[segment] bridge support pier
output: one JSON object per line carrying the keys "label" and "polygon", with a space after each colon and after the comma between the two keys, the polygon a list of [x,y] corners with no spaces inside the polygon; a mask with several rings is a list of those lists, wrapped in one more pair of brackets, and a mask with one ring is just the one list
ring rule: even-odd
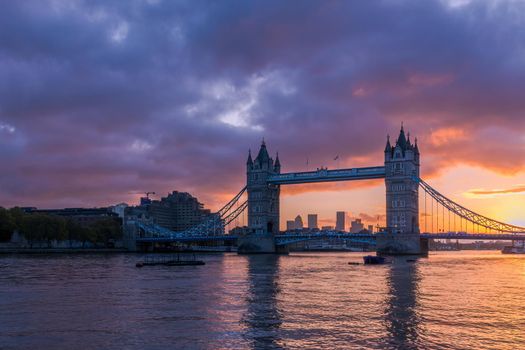
{"label": "bridge support pier", "polygon": [[243,236],[238,238],[238,254],[258,254],[279,253],[283,253],[283,247],[276,247],[274,235],[266,233],[267,234],[255,234]]}
{"label": "bridge support pier", "polygon": [[428,254],[428,248],[422,247],[421,240],[419,233],[377,233],[376,237],[377,255],[419,255],[424,253],[425,250]]}
{"label": "bridge support pier", "polygon": [[124,222],[123,229],[123,244],[125,248],[129,251],[130,251],[134,252],[139,250],[136,240],[139,235],[137,225]]}
{"label": "bridge support pier", "polygon": [[289,246],[287,245],[276,245],[276,253],[279,254],[285,254],[285,255],[289,254]]}

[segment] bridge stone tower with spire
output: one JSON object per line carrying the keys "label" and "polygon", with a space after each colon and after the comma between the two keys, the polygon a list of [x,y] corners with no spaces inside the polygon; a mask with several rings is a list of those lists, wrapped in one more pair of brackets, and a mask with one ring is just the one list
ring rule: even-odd
{"label": "bridge stone tower with spire", "polygon": [[407,138],[402,125],[400,133],[393,147],[388,137],[384,153],[386,198],[386,233],[377,236],[377,252],[392,254],[420,254],[419,205],[418,199],[420,156],[416,138],[414,145],[410,140],[410,133]]}
{"label": "bridge stone tower with spire", "polygon": [[238,246],[239,252],[250,253],[272,253],[276,251],[274,238],[273,236],[279,233],[279,215],[280,217],[279,202],[280,186],[267,183],[269,177],[280,173],[281,167],[278,155],[275,160],[269,156],[264,139],[256,157],[253,161],[249,151],[246,167],[247,165],[248,220],[248,234],[244,237],[239,239]]}

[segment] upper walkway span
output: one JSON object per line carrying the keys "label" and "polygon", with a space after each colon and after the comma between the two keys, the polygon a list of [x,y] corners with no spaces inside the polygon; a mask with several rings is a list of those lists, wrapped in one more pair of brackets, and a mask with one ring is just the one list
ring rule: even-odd
{"label": "upper walkway span", "polygon": [[324,182],[344,181],[355,180],[378,179],[385,178],[385,166],[376,166],[374,167],[369,167],[355,168],[330,170],[323,168],[313,171],[276,174],[269,177],[267,181],[268,183],[277,185],[296,184]]}

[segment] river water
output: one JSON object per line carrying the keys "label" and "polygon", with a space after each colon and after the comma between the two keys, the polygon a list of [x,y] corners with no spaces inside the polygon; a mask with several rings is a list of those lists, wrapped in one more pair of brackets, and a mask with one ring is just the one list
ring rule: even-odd
{"label": "river water", "polygon": [[168,267],[163,266],[136,268],[135,263],[143,257],[134,254],[107,255],[0,256],[0,349],[245,349],[249,348],[326,349],[525,349],[525,256],[502,255],[498,252],[432,252],[430,257],[413,263],[400,258],[387,266],[353,266],[347,262],[361,262],[362,253],[294,253],[287,256],[218,254],[199,255],[206,262],[206,266]]}

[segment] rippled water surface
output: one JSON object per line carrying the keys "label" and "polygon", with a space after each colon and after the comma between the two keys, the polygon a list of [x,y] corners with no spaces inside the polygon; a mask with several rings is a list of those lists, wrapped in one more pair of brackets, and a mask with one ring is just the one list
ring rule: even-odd
{"label": "rippled water surface", "polygon": [[137,255],[0,256],[0,349],[198,349],[291,348],[360,349],[380,348],[403,349],[514,349],[525,348],[525,256],[502,255],[498,252],[449,252],[431,254],[430,258],[411,263],[399,258],[388,266],[354,266],[347,263],[361,261],[361,253],[297,253],[286,256],[238,256],[234,254],[201,255],[206,266],[136,268],[135,263],[142,258]]}

